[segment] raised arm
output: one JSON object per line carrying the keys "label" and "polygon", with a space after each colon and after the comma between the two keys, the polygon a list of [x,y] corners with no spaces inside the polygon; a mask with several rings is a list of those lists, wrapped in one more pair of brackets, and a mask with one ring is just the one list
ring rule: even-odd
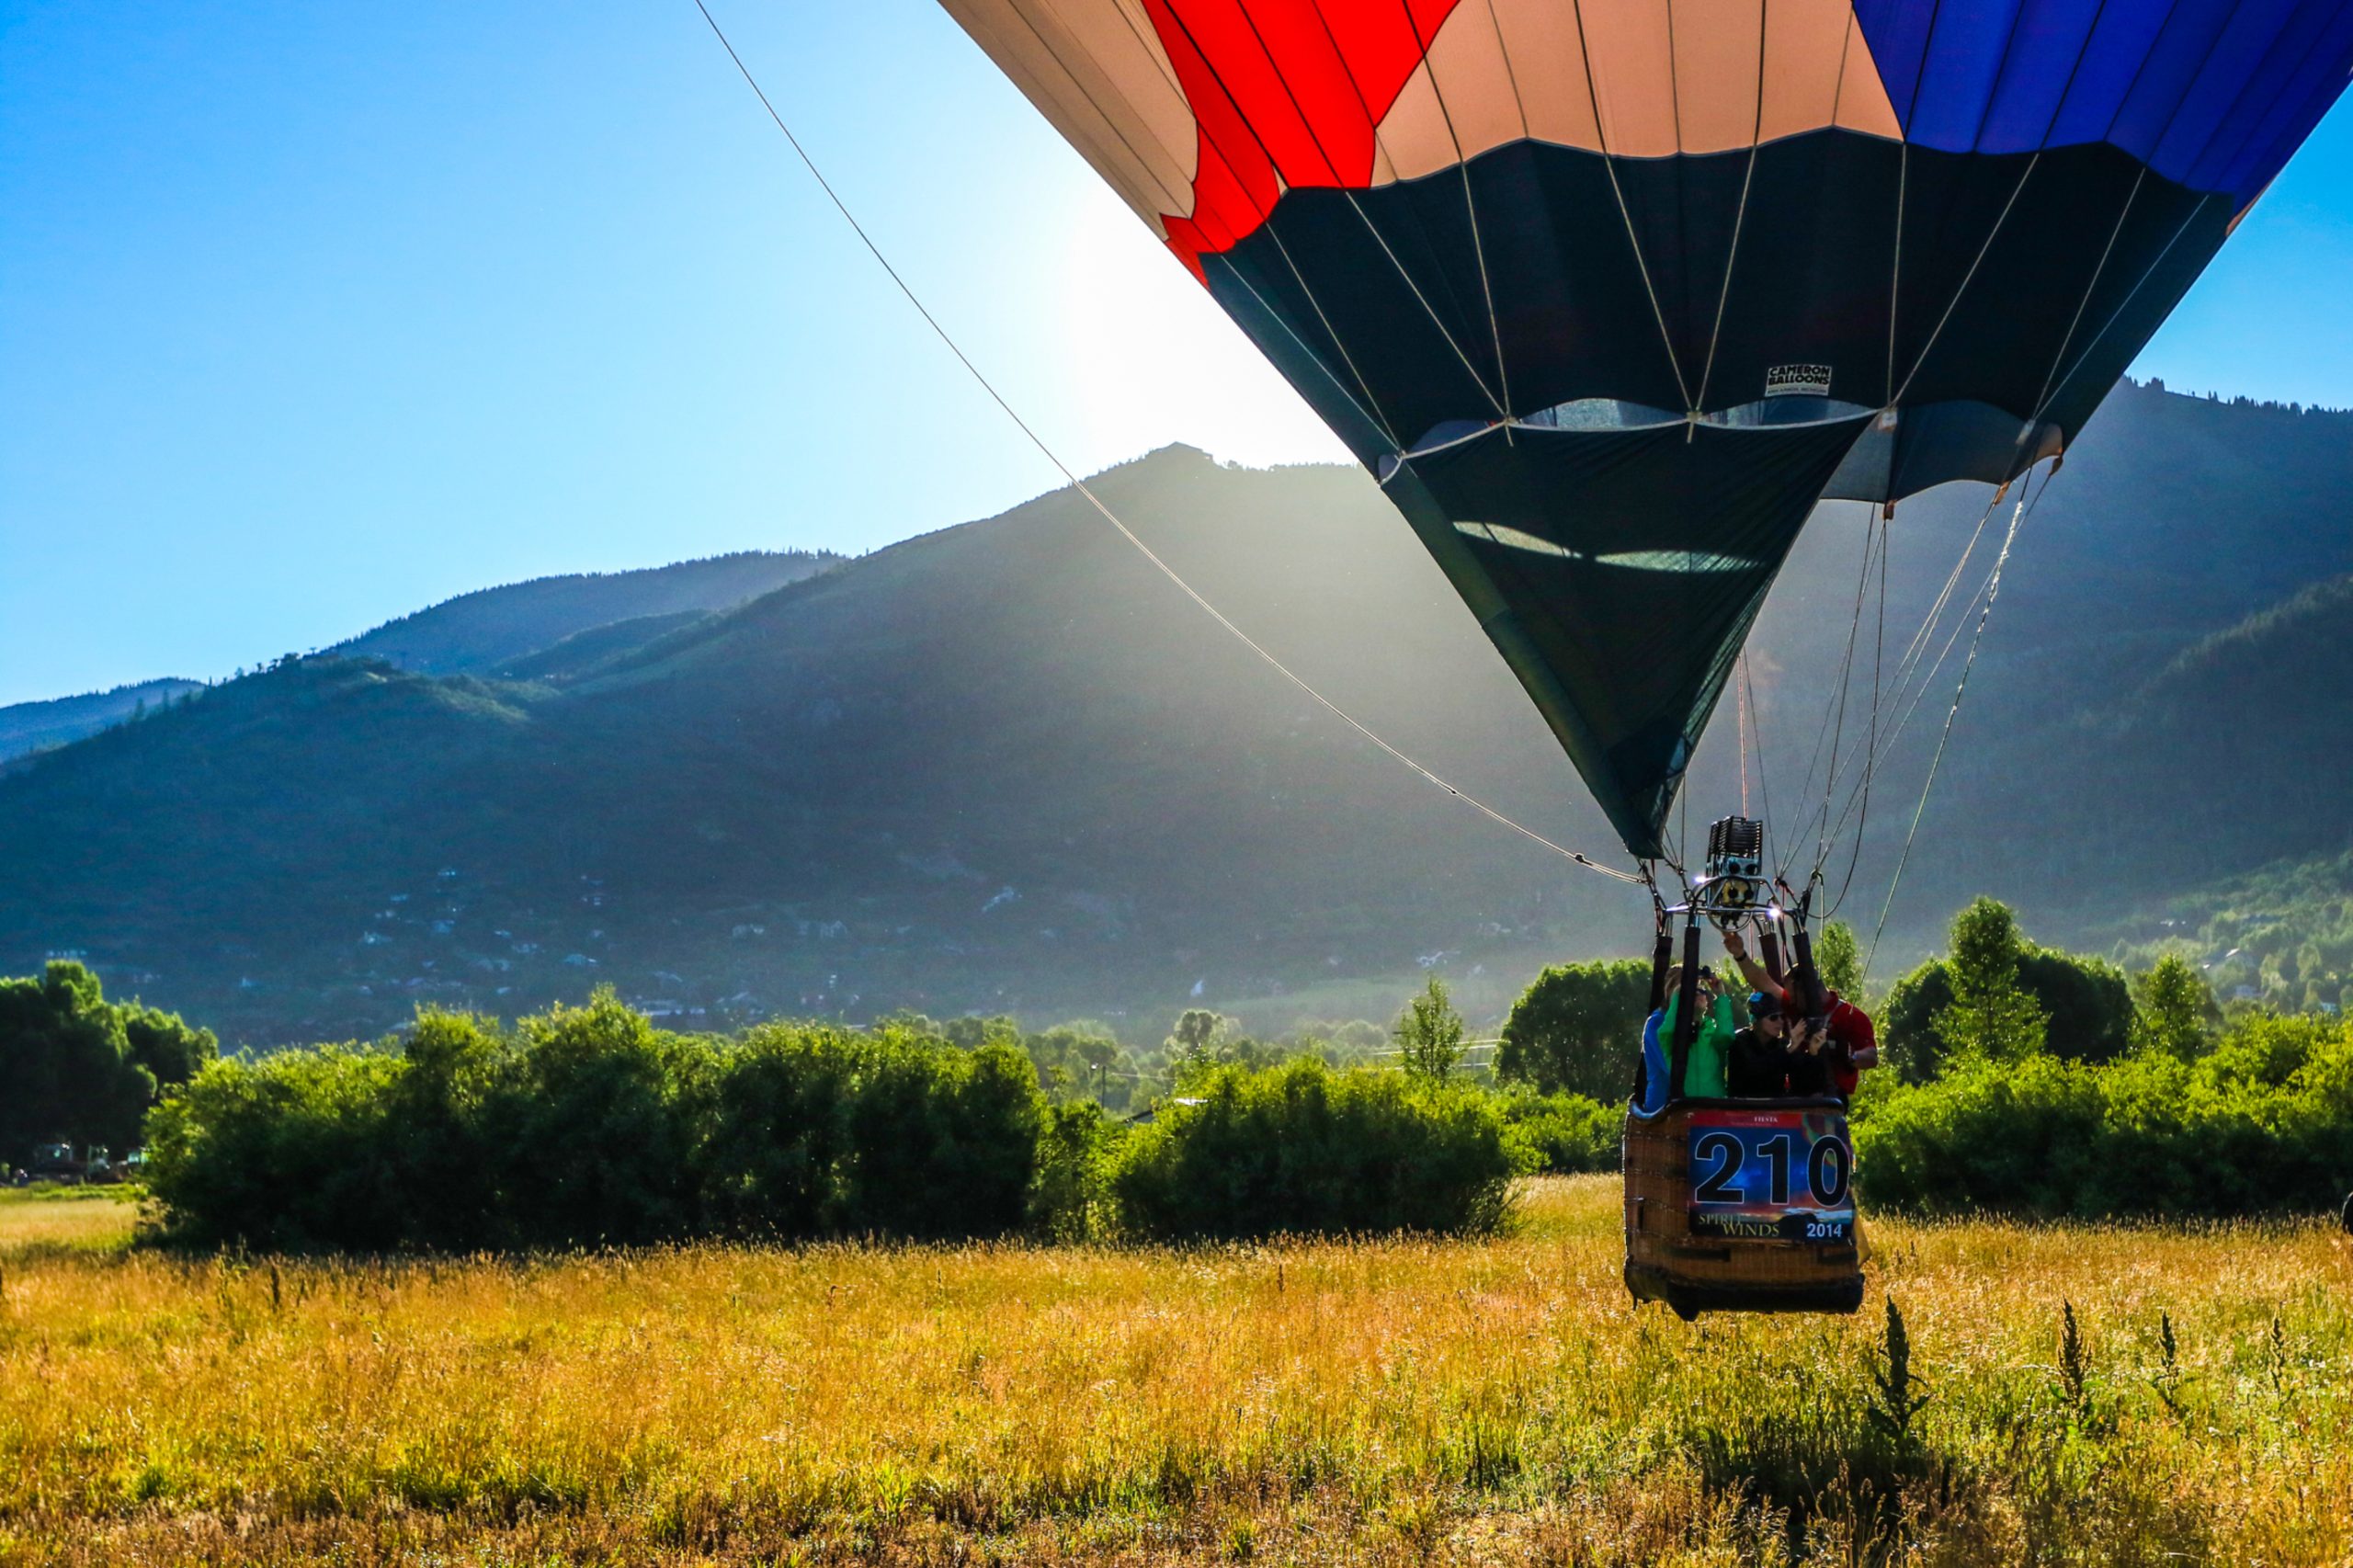
{"label": "raised arm", "polygon": [[1773,980],[1762,965],[1749,955],[1745,937],[1737,926],[1726,926],[1721,930],[1725,951],[1733,960],[1752,990],[1778,999],[1783,996],[1783,988]]}

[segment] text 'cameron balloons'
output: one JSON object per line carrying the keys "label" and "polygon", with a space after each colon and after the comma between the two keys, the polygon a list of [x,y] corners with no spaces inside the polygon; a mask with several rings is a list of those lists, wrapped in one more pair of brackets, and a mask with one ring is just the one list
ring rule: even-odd
{"label": "text 'cameron balloons'", "polygon": [[1767,589],[1817,498],[1893,499],[1950,479],[2004,482],[2061,450],[2344,86],[2353,61],[2353,0],[942,0],[972,37],[1149,223],[1375,473],[1501,649],[1633,854],[1654,857],[1668,805]]}

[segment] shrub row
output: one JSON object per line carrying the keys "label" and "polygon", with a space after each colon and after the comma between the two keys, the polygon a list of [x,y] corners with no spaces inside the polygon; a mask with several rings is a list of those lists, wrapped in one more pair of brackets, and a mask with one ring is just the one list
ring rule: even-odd
{"label": "shrub row", "polygon": [[464,1014],[426,1013],[400,1051],[334,1047],[210,1065],[149,1119],[150,1181],[173,1235],[191,1242],[299,1249],[498,1248],[652,1243],[701,1235],[799,1237],[874,1232],[919,1237],[1001,1233],[1024,1222],[1041,1116],[1033,1069],[1017,1050],[952,1051],[902,1034],[768,1026],[728,1043],[667,1034],[607,995],[581,1009],[556,1009],[505,1033]]}
{"label": "shrub row", "polygon": [[1971,1062],[1931,1083],[1866,1095],[1855,1121],[1859,1187],[1866,1203],[1922,1212],[1987,1210],[2049,1217],[2211,1216],[2334,1210],[2353,1183],[2353,1028],[2304,1018],[2259,1016],[2244,1020],[2209,1054],[2190,1063],[2153,1050],[2098,1065],[2039,1055],[2013,1063]]}
{"label": "shrub row", "polygon": [[1508,1139],[1530,1168],[1558,1175],[1616,1173],[1620,1167],[1625,1106],[1622,1100],[1606,1103],[1573,1092],[1541,1095],[1516,1092],[1502,1096],[1501,1106]]}
{"label": "shrub row", "polygon": [[552,1248],[718,1238],[783,1240],[867,1234],[912,1239],[1126,1233],[1162,1238],[1413,1229],[1471,1233],[1499,1222],[1512,1174],[1532,1163],[1493,1105],[1472,1092],[1415,1085],[1396,1073],[1334,1070],[1310,1060],[1262,1074],[1222,1069],[1154,1125],[1131,1130],[1091,1105],[1049,1106],[1028,1057],[1006,1043],[966,1049],[898,1027],[866,1032],[774,1024],[730,1040],[667,1034],[605,994],[585,1008],[554,1010],[506,1031],[463,1014],[425,1013],[400,1049],[330,1048],[210,1064],[150,1116],[151,1184],[169,1238],[190,1244],[367,1251]]}
{"label": "shrub row", "polygon": [[1417,1083],[1400,1073],[1368,1070],[1335,1071],[1313,1058],[1302,1058],[1267,1071],[1222,1068],[1190,1086],[1197,1103],[1178,1107],[1135,1134],[1117,1165],[1110,1185],[1123,1228],[1142,1237],[1259,1237],[1285,1232],[1335,1233],[1404,1230],[1482,1233],[1495,1230],[1506,1214],[1512,1177],[1522,1168],[1491,1099],[1473,1089]]}

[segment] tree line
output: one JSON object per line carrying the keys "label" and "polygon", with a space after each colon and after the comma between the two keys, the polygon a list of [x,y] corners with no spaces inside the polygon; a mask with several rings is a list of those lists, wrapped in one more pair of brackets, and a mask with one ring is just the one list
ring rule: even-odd
{"label": "tree line", "polygon": [[[1509,1012],[1492,1068],[1466,1069],[1467,1028],[1435,979],[1389,1025],[1320,1026],[1270,1043],[1203,1009],[1183,1013],[1159,1047],[1135,1051],[1086,1023],[1026,1033],[1010,1018],[888,1017],[868,1029],[775,1022],[730,1038],[664,1031],[607,993],[513,1023],[427,1009],[400,1038],[220,1061],[210,1035],[149,1008],[111,1005],[79,964],[0,985],[0,1125],[21,1144],[68,1135],[122,1147],[145,1137],[165,1233],[189,1244],[380,1251],[633,1244],[699,1237],[787,1240],[854,1235],[1173,1239],[1398,1229],[1473,1233],[1503,1223],[1518,1175],[1612,1170],[1650,977],[1645,960],[1605,960],[1545,970]],[[2240,1214],[2330,1209],[2353,1181],[2353,1033],[2341,1018],[2218,1004],[2199,968],[2174,952],[2139,971],[2032,943],[2002,904],[1981,898],[1953,920],[1948,951],[1869,994],[1851,932],[1832,924],[1816,944],[1827,981],[1879,1016],[1887,1066],[1867,1075],[1851,1111],[1865,1203],[1926,1211],[1984,1209],[2039,1215]]]}
{"label": "tree line", "polygon": [[1489,1231],[1504,1220],[1512,1179],[1535,1165],[1486,1095],[1416,1074],[1333,1068],[1311,1056],[1264,1068],[1205,1064],[1147,1124],[1120,1122],[1092,1100],[1049,1098],[1028,1056],[1002,1039],[965,1045],[891,1021],[868,1030],[776,1022],[731,1039],[663,1031],[604,990],[583,1008],[558,1007],[507,1027],[469,1015],[427,1010],[396,1047],[332,1047],[211,1063],[150,1116],[148,1180],[167,1238],[196,1245],[377,1252],[504,1250],[722,1239],[783,1241],[874,1235],[914,1239],[1245,1236],[1299,1231]]}
{"label": "tree line", "polygon": [[172,1014],[138,1003],[109,1003],[96,974],[77,960],[51,960],[39,977],[0,979],[0,1165],[10,1171],[29,1167],[39,1148],[56,1143],[72,1144],[78,1154],[96,1145],[120,1155],[142,1142],[143,1119],[165,1090],[184,1084],[218,1053],[215,1035]]}

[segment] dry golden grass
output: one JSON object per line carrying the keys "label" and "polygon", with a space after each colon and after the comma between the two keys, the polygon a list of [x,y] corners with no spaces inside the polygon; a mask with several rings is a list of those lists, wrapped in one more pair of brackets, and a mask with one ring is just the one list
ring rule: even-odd
{"label": "dry golden grass", "polygon": [[62,1250],[98,1252],[119,1251],[131,1242],[138,1217],[138,1206],[127,1190],[108,1187],[49,1187],[26,1189],[0,1189],[0,1261]]}
{"label": "dry golden grass", "polygon": [[[1904,1562],[2341,1563],[2353,1557],[2353,1258],[2322,1224],[2135,1229],[1878,1224],[1871,1301],[1857,1320],[1702,1320],[1631,1309],[1620,1284],[1614,1180],[1539,1183],[1517,1234],[1472,1244],[1399,1239],[1203,1250],[823,1247],[780,1252],[710,1247],[564,1259],[369,1265],[35,1252],[8,1262],[0,1308],[0,1563],[1164,1561],[1679,1562]],[[1880,1432],[1868,1412],[1887,1294],[1901,1302],[1932,1399],[1904,1442]],[[2058,1366],[2061,1302],[2083,1324],[2087,1372],[2079,1403]],[[2178,1340],[2177,1377],[2163,1373],[2161,1312]]]}

